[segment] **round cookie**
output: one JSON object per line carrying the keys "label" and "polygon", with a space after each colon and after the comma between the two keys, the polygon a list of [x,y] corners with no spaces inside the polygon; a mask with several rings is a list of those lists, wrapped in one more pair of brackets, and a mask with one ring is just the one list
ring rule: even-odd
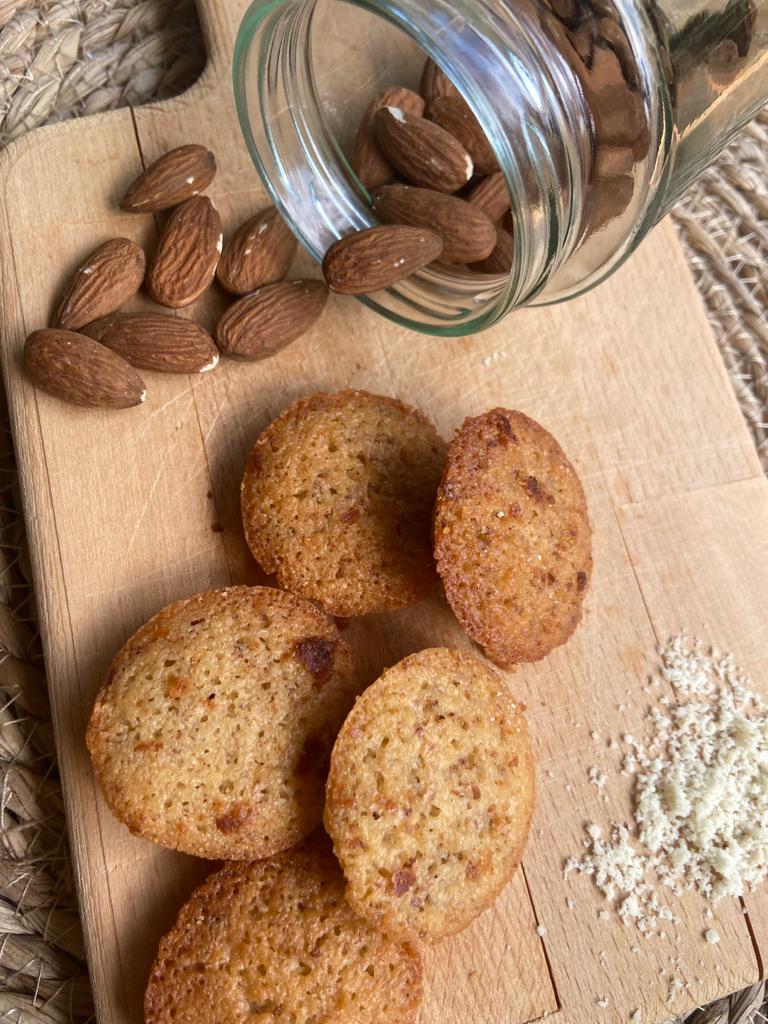
{"label": "round cookie", "polygon": [[445,457],[445,445],[423,414],[395,399],[352,390],[332,394],[320,393],[294,402],[263,432],[250,453],[242,483],[241,502],[246,538],[253,555],[266,572],[275,574],[280,585],[314,601],[331,614],[346,617],[404,607],[426,597],[437,581],[431,551],[431,516]]}
{"label": "round cookie", "polygon": [[521,413],[498,408],[464,422],[449,446],[447,463],[436,501],[434,529],[435,558],[450,607],[470,637],[484,648],[487,655],[502,667],[541,659],[571,636],[581,617],[583,597],[592,570],[591,533],[584,493],[577,475],[556,440],[543,427]]}
{"label": "round cookie", "polygon": [[145,994],[145,1024],[247,1024],[276,1021],[331,1024],[413,1024],[421,1001],[422,973],[419,953],[407,943],[396,942],[361,920],[344,900],[344,879],[326,843],[315,838],[301,847],[258,863],[230,863],[210,877],[183,906],[173,929],[162,939]]}
{"label": "round cookie", "polygon": [[189,854],[212,859],[251,859],[269,856],[296,843],[316,826],[321,817],[328,757],[336,733],[354,699],[350,653],[333,622],[310,603],[288,593],[265,587],[235,587],[198,595],[166,607],[139,629],[116,655],[95,702],[86,737],[96,775],[110,809],[135,834]]}
{"label": "round cookie", "polygon": [[347,899],[359,914],[396,936],[433,941],[461,930],[486,908],[510,879],[523,853],[533,808],[534,768],[522,707],[510,695],[503,680],[486,662],[465,652],[436,647],[409,656],[388,670],[359,698],[340,731],[331,756],[324,821],[348,882]]}

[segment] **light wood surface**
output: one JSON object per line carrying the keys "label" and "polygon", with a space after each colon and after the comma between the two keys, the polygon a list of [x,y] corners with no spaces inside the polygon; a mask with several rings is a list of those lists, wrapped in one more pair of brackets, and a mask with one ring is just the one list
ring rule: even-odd
{"label": "light wood surface", "polygon": [[[429,952],[423,1024],[521,1024],[549,1014],[564,1022],[627,1021],[636,1008],[648,1024],[755,980],[768,947],[764,895],[715,907],[719,947],[703,942],[704,903],[694,895],[671,901],[678,921],[661,938],[646,942],[615,919],[599,921],[600,899],[587,879],[562,880],[564,858],[579,852],[585,820],[626,820],[631,796],[604,739],[620,731],[640,731],[647,698],[642,689],[665,634],[686,627],[730,649],[768,693],[767,550],[768,490],[671,226],[661,225],[613,280],[566,306],[520,312],[486,335],[453,341],[423,338],[393,327],[351,300],[332,299],[318,328],[270,362],[251,366],[229,362],[199,380],[146,374],[150,394],[144,407],[119,413],[74,409],[33,390],[19,371],[24,335],[45,323],[66,270],[98,242],[118,234],[152,242],[152,220],[118,213],[114,202],[143,163],[179,142],[206,142],[217,152],[221,170],[210,191],[229,229],[265,200],[240,139],[230,98],[229,61],[240,4],[208,1],[202,11],[211,58],[205,76],[191,92],[169,104],[41,129],[0,156],[0,238],[2,358],[18,452],[74,858],[98,1011],[102,1024],[139,1024],[143,985],[158,937],[169,926],[183,897],[210,867],[134,839],[111,818],[95,789],[82,739],[93,696],[110,656],[135,627],[166,602],[219,584],[261,579],[244,546],[236,501],[244,456],[260,430],[293,396],[351,385],[398,396],[427,410],[447,437],[466,416],[501,403],[534,416],[558,436],[586,483],[595,535],[595,570],[583,624],[572,642],[539,665],[519,668],[509,681],[528,706],[539,766],[537,811],[525,865],[494,908],[465,933]],[[347,630],[365,680],[410,650],[441,643],[467,644],[444,605],[437,598],[406,612],[357,621]],[[605,801],[586,777],[591,765],[611,770]],[[184,314],[211,320],[216,300],[207,299]],[[686,984],[671,1002],[666,995],[675,976]]]}

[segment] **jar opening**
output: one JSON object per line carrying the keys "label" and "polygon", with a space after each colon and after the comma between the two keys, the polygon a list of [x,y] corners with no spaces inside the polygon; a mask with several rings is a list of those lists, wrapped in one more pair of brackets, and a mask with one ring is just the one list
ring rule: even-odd
{"label": "jar opening", "polygon": [[[538,0],[501,4],[493,0],[256,0],[246,14],[237,41],[234,72],[238,113],[247,145],[271,196],[307,250],[319,261],[335,239],[377,224],[369,193],[356,176],[349,161],[358,127],[368,104],[387,87],[403,86],[417,91],[426,57],[432,57],[467,100],[492,146],[508,186],[513,227],[513,267],[508,275],[479,273],[472,268],[433,264],[386,291],[362,297],[362,301],[402,325],[436,335],[463,335],[487,328],[513,308],[534,301],[553,301],[579,291],[594,269],[570,259],[584,239],[580,234],[594,161],[593,127],[581,82],[547,30],[547,12]],[[620,228],[628,238],[632,227],[630,210]],[[602,248],[617,247],[605,237]]]}
{"label": "jar opening", "polygon": [[[362,114],[370,101],[388,86],[403,85],[417,91],[426,56],[432,56],[461,89],[484,125],[516,199],[513,267],[510,275],[482,274],[459,267],[432,265],[385,292],[362,298],[366,303],[404,326],[441,335],[462,335],[486,328],[531,294],[555,248],[551,234],[558,221],[549,209],[540,178],[551,162],[542,126],[527,122],[525,148],[536,154],[541,162],[521,161],[489,103],[483,80],[492,73],[494,40],[481,39],[473,23],[457,14],[455,7],[436,5],[431,26],[422,5],[412,2],[397,5],[329,0],[280,0],[267,4],[257,0],[245,16],[235,54],[235,87],[241,126],[252,156],[273,199],[309,252],[319,261],[335,239],[377,223],[369,194],[354,174],[348,158]],[[562,188],[553,184],[550,191],[562,202]],[[483,96],[483,111],[477,111],[478,97]],[[530,98],[521,97],[521,104],[530,106]]]}

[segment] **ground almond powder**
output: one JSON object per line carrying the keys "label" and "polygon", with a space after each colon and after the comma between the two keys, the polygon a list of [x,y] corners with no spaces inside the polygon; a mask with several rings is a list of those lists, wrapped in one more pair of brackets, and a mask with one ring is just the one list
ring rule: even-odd
{"label": "ground almond powder", "polygon": [[693,888],[709,899],[738,896],[757,885],[768,873],[768,705],[749,689],[748,681],[730,656],[680,636],[670,640],[661,652],[661,666],[657,683],[665,680],[674,686],[675,698],[663,696],[648,710],[648,734],[644,741],[626,734],[621,737],[624,749],[623,773],[632,776],[634,819],[630,826],[613,823],[606,837],[599,825],[587,823],[584,855],[567,859],[565,876],[575,871],[591,877],[625,923],[634,923],[646,937],[656,933],[662,921],[674,919],[671,910],[660,901],[659,881],[677,894]]}

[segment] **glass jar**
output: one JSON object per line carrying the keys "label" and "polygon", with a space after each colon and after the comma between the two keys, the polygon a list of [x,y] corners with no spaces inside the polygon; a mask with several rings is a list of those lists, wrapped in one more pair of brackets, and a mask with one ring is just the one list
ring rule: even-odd
{"label": "glass jar", "polygon": [[768,97],[768,0],[269,0],[256,0],[245,15],[236,44],[234,75],[237,108],[246,143],[274,201],[308,251],[319,261],[334,240],[377,223],[369,194],[352,169],[348,156],[364,111],[375,96],[389,86],[404,85],[417,90],[427,54],[462,92],[492,145],[509,190],[514,253],[510,274],[480,274],[469,268],[433,264],[394,287],[362,299],[375,310],[408,327],[439,335],[465,335],[488,327],[518,306],[560,301],[588,289],[611,273]]}

